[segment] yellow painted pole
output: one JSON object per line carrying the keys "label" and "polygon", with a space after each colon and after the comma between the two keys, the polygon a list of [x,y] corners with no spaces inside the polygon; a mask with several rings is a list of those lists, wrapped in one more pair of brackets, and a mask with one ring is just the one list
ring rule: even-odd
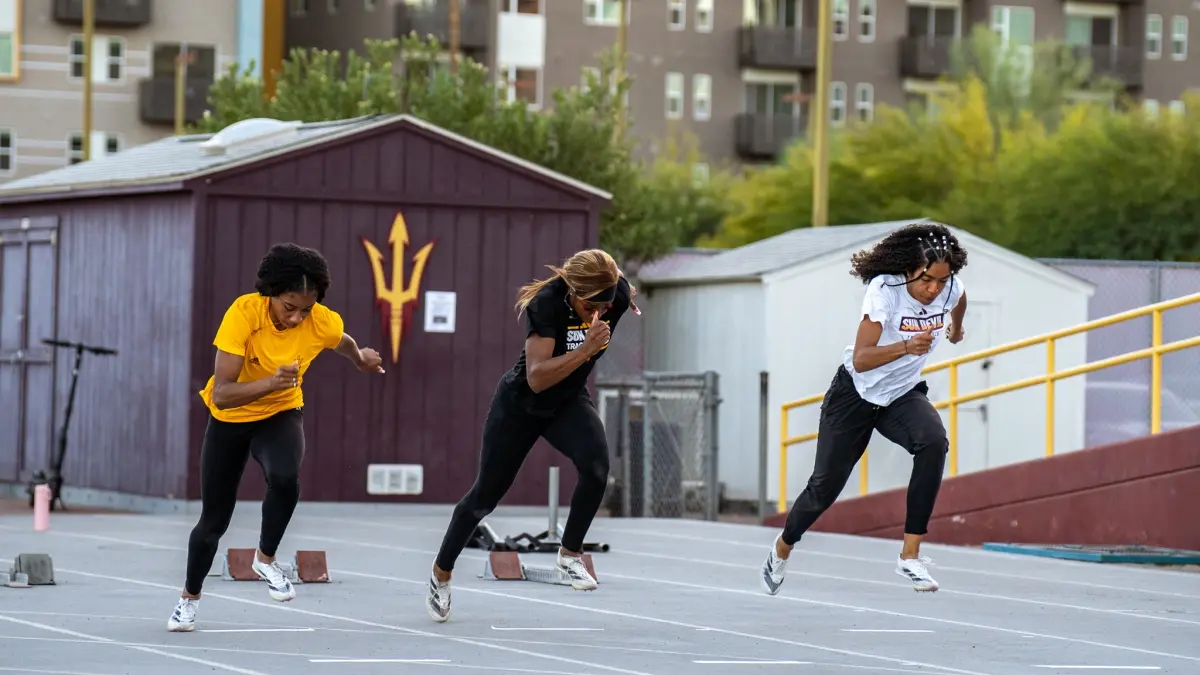
{"label": "yellow painted pole", "polygon": [[[623,0],[620,4],[617,31],[616,55],[617,59],[614,70],[613,81],[610,86],[614,88],[623,80],[626,68],[628,41],[627,31],[631,8],[629,0]],[[616,112],[616,128],[614,132],[615,142],[620,143],[623,139],[623,133],[626,117],[626,112],[623,97],[622,100],[614,101]]]}
{"label": "yellow painted pole", "polygon": [[1056,359],[1055,355],[1056,345],[1055,339],[1051,338],[1046,341],[1047,349],[1047,371],[1046,392],[1046,434],[1045,438],[1046,446],[1045,452],[1046,456],[1054,455],[1055,439],[1055,381],[1051,378],[1056,372]]}
{"label": "yellow painted pole", "polygon": [[83,7],[83,41],[84,45],[83,82],[83,119],[82,144],[83,162],[91,159],[91,134],[93,123],[93,85],[92,80],[93,54],[94,19],[94,0],[84,0]]}
{"label": "yellow painted pole", "polygon": [[810,109],[810,115],[815,115],[810,126],[813,131],[814,165],[813,169],[812,220],[812,227],[828,226],[829,165],[828,130],[830,111],[830,91],[832,48],[832,0],[819,0],[817,70],[816,68],[815,100]]}
{"label": "yellow painted pole", "polygon": [[1152,357],[1151,410],[1151,434],[1157,434],[1161,432],[1162,382],[1162,353],[1157,350],[1162,346],[1163,338],[1163,315],[1162,310],[1154,310],[1152,317],[1152,347],[1156,350]]}
{"label": "yellow painted pole", "polygon": [[451,75],[457,75],[458,71],[458,64],[460,45],[460,13],[459,0],[450,0],[449,4],[448,33],[450,56],[450,71]]}
{"label": "yellow painted pole", "polygon": [[869,448],[865,450],[860,463],[860,495],[866,495],[869,490]]}
{"label": "yellow painted pole", "polygon": [[951,476],[956,476],[958,472],[958,404],[956,400],[958,396],[958,368],[956,363],[949,367],[949,395],[951,403],[949,405],[949,467]]}
{"label": "yellow painted pole", "polygon": [[788,410],[785,406],[781,411],[780,442],[779,473],[779,492],[777,500],[777,512],[781,513],[787,510],[787,483],[788,447],[786,442],[788,437]]}
{"label": "yellow painted pole", "polygon": [[184,131],[186,99],[186,69],[187,59],[183,50],[176,56],[175,71],[175,92],[174,113],[175,135],[183,135]]}

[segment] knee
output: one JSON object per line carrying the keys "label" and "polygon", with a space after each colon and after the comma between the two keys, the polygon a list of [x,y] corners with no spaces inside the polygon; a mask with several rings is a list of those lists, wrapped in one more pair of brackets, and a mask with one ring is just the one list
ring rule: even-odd
{"label": "knee", "polygon": [[610,469],[607,448],[603,448],[603,452],[594,453],[588,460],[580,463],[577,467],[579,474],[579,481],[593,487],[598,486],[603,490],[607,485]]}
{"label": "knee", "polygon": [[913,439],[913,445],[911,452],[915,455],[926,454],[930,454],[943,457],[948,454],[949,450],[948,436],[945,430],[941,426],[916,434]]}
{"label": "knee", "polygon": [[299,492],[299,477],[296,472],[288,471],[271,471],[266,474],[266,479],[268,490],[272,492],[289,496],[298,496]]}

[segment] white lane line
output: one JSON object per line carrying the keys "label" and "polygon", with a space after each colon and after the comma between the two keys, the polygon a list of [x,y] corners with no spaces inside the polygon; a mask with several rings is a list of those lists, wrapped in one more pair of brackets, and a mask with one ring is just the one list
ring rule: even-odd
{"label": "white lane line", "polygon": [[1034,668],[1051,668],[1057,670],[1163,670],[1155,665],[1034,665]]}
{"label": "white lane line", "polygon": [[497,631],[536,631],[559,632],[578,632],[603,631],[603,628],[573,627],[500,627],[492,625],[491,629]]}
{"label": "white lane line", "polygon": [[932,631],[927,631],[923,628],[842,628],[842,631],[849,633],[932,633]]}
{"label": "white lane line", "polygon": [[[204,596],[222,599],[233,602],[328,619],[385,629],[397,632],[444,640],[507,652],[529,657],[539,658],[594,669],[631,675],[653,675],[648,673],[581,661],[555,655],[529,651],[503,645],[446,635],[337,615],[258,601],[207,591]],[[105,575],[56,567],[56,571],[87,577],[116,581],[132,585],[163,589],[177,592],[179,587],[111,575]],[[69,536],[73,534],[59,531],[52,533],[61,536]],[[264,675],[251,671],[239,671],[249,675]],[[11,559],[0,558],[0,562],[12,563]]]}
{"label": "white lane line", "polygon": [[[161,619],[142,616],[116,615],[60,612],[16,610],[4,609],[4,613],[9,615],[71,617],[95,619],[118,620],[123,620],[144,622],[148,621],[158,623]],[[235,622],[204,619],[206,624],[251,627],[300,629],[311,630],[311,628],[296,626],[279,626],[275,624],[263,624],[248,622]],[[330,630],[351,630],[355,632],[369,632],[350,629],[326,629]],[[374,633],[379,631],[368,631]]]}
{"label": "white lane line", "polygon": [[763,661],[747,660],[743,661],[735,660],[694,660],[692,663],[710,665],[812,665],[812,662],[802,661],[783,660],[779,661]]}
{"label": "white lane line", "polygon": [[23,668],[0,667],[0,672],[16,672],[24,674],[51,675],[108,675],[101,673],[76,671],[47,670]]}
{"label": "white lane line", "polygon": [[212,668],[238,673],[242,675],[267,675],[261,672],[242,668],[214,661],[197,658],[146,647],[122,645],[111,639],[34,622],[7,616],[0,614],[0,620],[28,627],[90,640],[94,643],[101,644],[109,644],[169,658],[200,664]]}
{"label": "white lane line", "polygon": [[430,663],[449,663],[449,659],[401,659],[395,658],[391,659],[385,658],[354,658],[338,659],[319,658],[308,660],[312,663],[355,663],[359,664],[368,663],[403,663],[407,664]]}
{"label": "white lane line", "polygon": [[314,632],[316,628],[246,628],[242,629],[202,629],[197,632],[208,633],[248,633],[271,632]]}

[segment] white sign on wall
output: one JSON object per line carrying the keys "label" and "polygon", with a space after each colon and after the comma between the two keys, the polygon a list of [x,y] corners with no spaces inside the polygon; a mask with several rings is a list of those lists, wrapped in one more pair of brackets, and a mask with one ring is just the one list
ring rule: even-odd
{"label": "white sign on wall", "polygon": [[456,293],[441,291],[425,291],[425,332],[444,333],[455,333],[456,301]]}

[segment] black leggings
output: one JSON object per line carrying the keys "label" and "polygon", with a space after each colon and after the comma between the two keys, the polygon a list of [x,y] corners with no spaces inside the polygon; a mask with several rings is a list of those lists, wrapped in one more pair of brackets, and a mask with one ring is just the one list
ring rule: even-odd
{"label": "black leggings", "polygon": [[794,545],[826,509],[830,507],[842,491],[854,467],[861,458],[874,429],[913,455],[913,468],[907,493],[906,534],[924,535],[940,488],[945,461],[949,446],[945,429],[938,413],[927,398],[928,387],[923,381],[886,407],[878,406],[861,399],[850,376],[843,365],[838,370],[822,404],[814,470],[806,487],[791,507],[781,539],[788,545]]}
{"label": "black leggings", "polygon": [[221,538],[227,529],[234,511],[238,489],[248,457],[254,457],[263,471],[268,488],[262,506],[262,519],[258,549],[266,556],[274,556],[299,499],[299,471],[305,448],[302,410],[294,409],[281,412],[260,421],[237,423],[223,422],[210,417],[203,441],[201,463],[201,488],[202,510],[199,521],[190,533],[185,590],[191,594],[199,594],[204,580],[210,570]]}
{"label": "black leggings", "polygon": [[436,559],[437,568],[449,572],[479,523],[493,511],[511,486],[525,458],[539,437],[543,437],[556,449],[572,461],[579,472],[560,546],[570,551],[581,552],[584,538],[603,500],[609,473],[609,458],[604,428],[591,400],[584,394],[566,403],[550,418],[537,417],[524,412],[513,403],[501,385],[497,392],[484,424],[479,472],[474,485],[457,505]]}

